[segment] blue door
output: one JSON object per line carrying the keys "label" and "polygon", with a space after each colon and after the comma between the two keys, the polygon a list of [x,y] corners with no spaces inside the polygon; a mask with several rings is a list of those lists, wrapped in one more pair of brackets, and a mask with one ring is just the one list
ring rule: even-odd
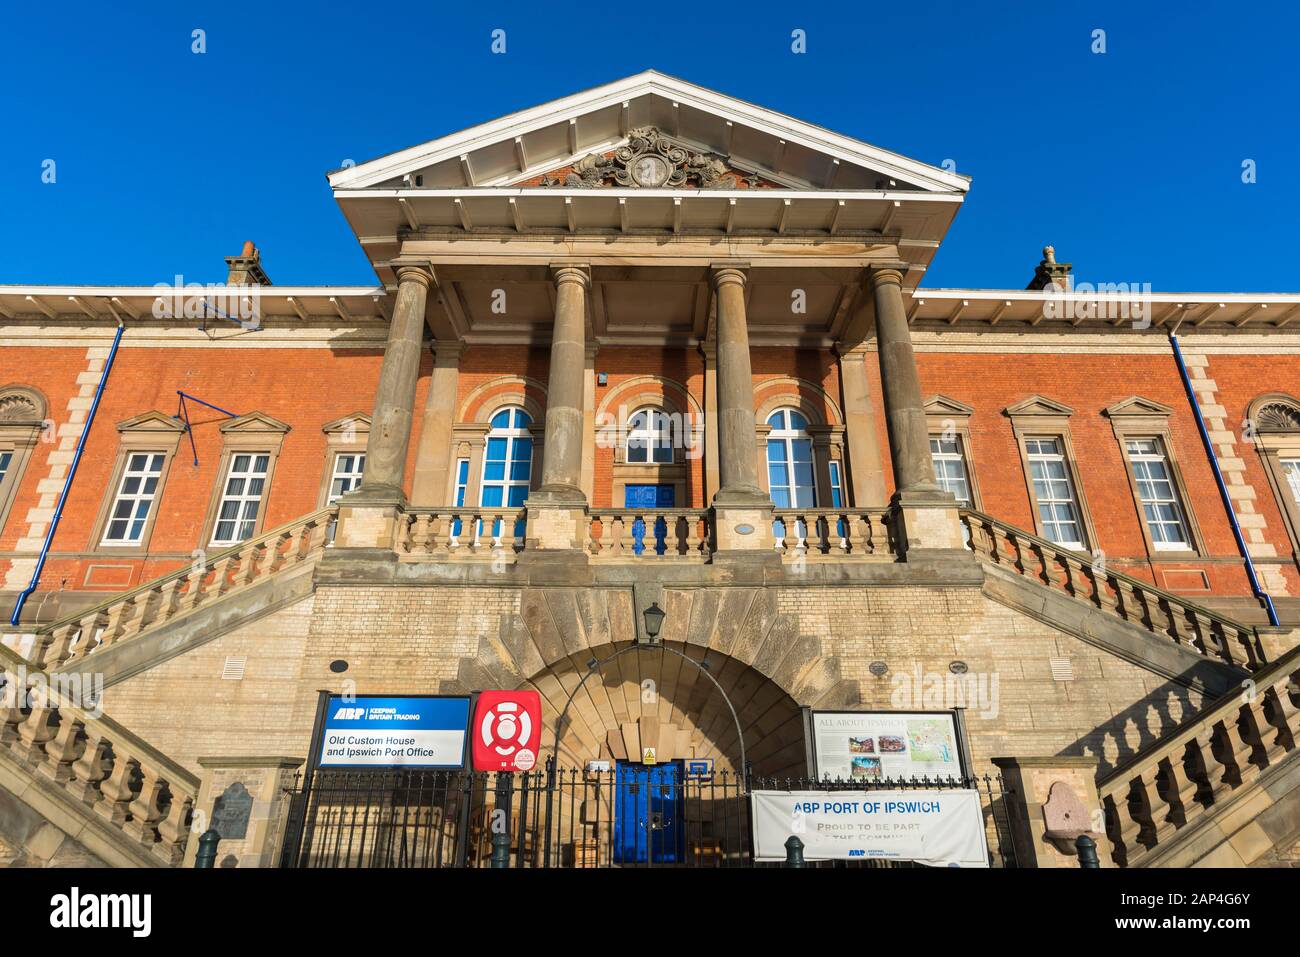
{"label": "blue door", "polygon": [[[670,484],[651,484],[647,485],[625,485],[625,508],[641,510],[653,510],[657,508],[673,508],[675,504],[675,487]],[[656,554],[663,555],[667,549],[667,522],[660,518],[655,521],[652,546]],[[633,550],[636,555],[641,555],[645,547],[646,526],[643,517],[637,517],[633,523]]]}
{"label": "blue door", "polygon": [[618,760],[616,768],[614,819],[614,861],[618,863],[641,863],[668,864],[681,862],[684,857],[684,794],[680,762],[646,766]]}

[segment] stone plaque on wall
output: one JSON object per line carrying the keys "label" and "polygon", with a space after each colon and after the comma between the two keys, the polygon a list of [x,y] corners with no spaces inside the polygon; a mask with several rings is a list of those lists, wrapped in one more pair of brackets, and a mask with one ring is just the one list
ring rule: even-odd
{"label": "stone plaque on wall", "polygon": [[236,782],[228,787],[214,802],[211,825],[224,840],[243,840],[246,836],[253,805],[253,797],[241,782]]}

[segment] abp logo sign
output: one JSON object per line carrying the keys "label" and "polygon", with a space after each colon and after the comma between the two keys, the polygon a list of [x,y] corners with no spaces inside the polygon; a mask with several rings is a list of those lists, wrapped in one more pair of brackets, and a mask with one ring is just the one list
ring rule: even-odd
{"label": "abp logo sign", "polygon": [[541,700],[538,691],[518,690],[514,691],[484,691],[479,693],[473,725],[473,765],[476,770],[500,772],[527,771],[535,767],[541,734]]}

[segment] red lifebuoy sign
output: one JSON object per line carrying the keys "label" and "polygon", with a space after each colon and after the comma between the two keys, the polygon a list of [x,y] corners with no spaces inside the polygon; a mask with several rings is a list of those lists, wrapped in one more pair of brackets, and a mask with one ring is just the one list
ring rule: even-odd
{"label": "red lifebuoy sign", "polygon": [[471,731],[473,746],[473,765],[476,770],[502,772],[528,771],[535,767],[541,734],[541,700],[538,691],[518,690],[514,691],[482,691],[479,695]]}

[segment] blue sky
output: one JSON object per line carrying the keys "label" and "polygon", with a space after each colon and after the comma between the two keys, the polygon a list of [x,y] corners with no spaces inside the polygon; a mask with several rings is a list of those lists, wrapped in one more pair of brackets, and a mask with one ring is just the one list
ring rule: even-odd
{"label": "blue sky", "polygon": [[[826,4],[585,4],[98,3],[8,4],[0,15],[0,210],[0,283],[156,283],[181,272],[189,282],[224,280],[223,258],[253,238],[277,284],[370,283],[375,278],[329,192],[324,174],[350,158],[358,162],[650,67],[936,165],[948,158],[975,183],[924,284],[1022,288],[1048,241],[1083,281],[1148,282],[1157,290],[1298,291],[1300,278],[1293,231],[1300,205],[1290,181],[1300,155],[1295,37],[1300,18],[1293,4],[999,3],[872,4],[836,13]],[[490,53],[490,33],[506,29],[507,54]],[[807,31],[807,54],[791,53],[791,30]],[[207,53],[191,53],[191,30],[206,30]],[[1095,29],[1106,30],[1106,53],[1091,53]],[[1256,163],[1257,183],[1242,183],[1242,162]],[[42,163],[54,159],[57,182],[42,183]]]}

